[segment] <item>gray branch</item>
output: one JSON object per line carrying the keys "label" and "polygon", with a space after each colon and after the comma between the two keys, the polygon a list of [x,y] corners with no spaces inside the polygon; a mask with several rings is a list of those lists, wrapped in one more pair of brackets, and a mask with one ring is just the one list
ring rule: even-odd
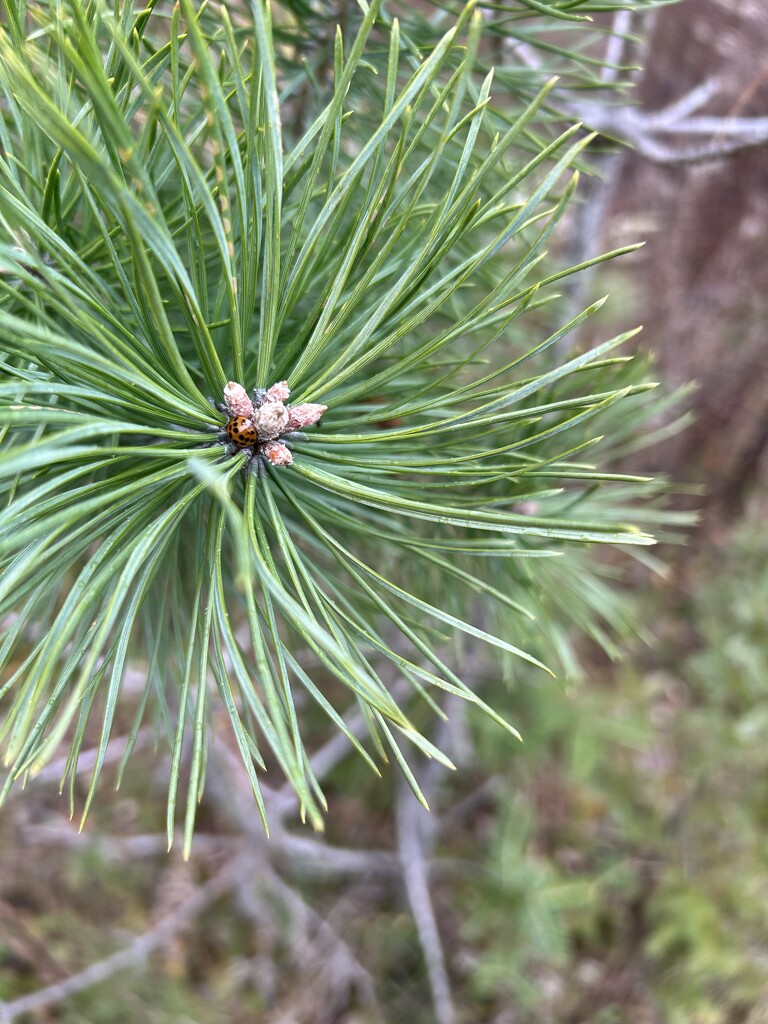
{"label": "gray branch", "polygon": [[[572,101],[565,104],[565,112],[585,124],[588,128],[630,144],[638,154],[651,162],[668,165],[710,161],[724,158],[742,150],[768,144],[768,117],[740,117],[694,116],[720,89],[720,82],[714,76],[699,84],[684,96],[658,111],[646,111],[630,106],[614,106],[609,99],[580,103]],[[608,38],[605,54],[606,64],[601,77],[606,86],[614,86],[617,76],[615,66],[625,59],[627,47],[627,33],[631,27],[631,15],[627,12],[618,12],[614,21],[613,32]],[[534,48],[524,43],[513,43],[509,50],[528,67],[542,69],[541,59]],[[658,138],[665,135],[685,139],[706,137],[706,141],[671,144]]]}
{"label": "gray branch", "polygon": [[[354,982],[364,1003],[375,1007],[377,1002],[373,980],[369,972],[358,959],[349,945],[339,934],[328,919],[322,915],[309,904],[273,870],[269,869],[261,879],[274,895],[278,895],[286,907],[312,924],[326,951],[330,950],[341,975],[340,981],[344,983],[348,979]],[[323,959],[327,968],[328,959],[326,954]]]}
{"label": "gray branch", "polygon": [[608,37],[604,59],[606,63],[601,72],[601,81],[607,85],[614,83],[618,76],[619,66],[624,63],[627,50],[627,36],[630,32],[632,27],[632,12],[628,10],[619,10],[614,16],[610,34]]}
{"label": "gray branch", "polygon": [[[676,103],[660,111],[649,113],[633,107],[615,108],[592,103],[575,106],[572,111],[589,128],[630,143],[639,154],[647,159],[660,164],[676,164],[721,159],[743,149],[765,145],[768,141],[768,117],[747,118],[703,116],[678,117],[680,109],[689,109],[695,104],[697,108],[712,94],[712,83],[703,83]],[[659,136],[673,136],[698,139],[708,137],[706,141],[679,143],[673,146]]]}
{"label": "gray branch", "polygon": [[404,780],[399,780],[397,791],[397,831],[400,860],[407,897],[416,926],[425,962],[437,1024],[454,1024],[455,1014],[450,985],[442,943],[435,915],[428,883],[428,865],[423,848],[421,815],[427,813],[416,800]]}

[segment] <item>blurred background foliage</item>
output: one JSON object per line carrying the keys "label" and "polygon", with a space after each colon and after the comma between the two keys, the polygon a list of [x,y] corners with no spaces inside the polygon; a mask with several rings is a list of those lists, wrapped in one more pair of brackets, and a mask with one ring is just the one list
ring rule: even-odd
{"label": "blurred background foliage", "polygon": [[[469,648],[465,652],[476,682],[514,714],[525,744],[516,748],[495,724],[476,712],[454,713],[444,741],[460,771],[426,778],[434,813],[418,821],[431,861],[430,884],[459,1022],[505,1024],[764,1024],[768,1019],[768,850],[765,839],[768,822],[768,551],[761,410],[767,313],[754,274],[766,244],[764,149],[709,164],[660,167],[628,154],[606,174],[609,197],[591,244],[603,249],[648,231],[650,245],[599,278],[619,299],[621,326],[646,318],[658,368],[673,385],[698,377],[702,385],[689,401],[703,411],[695,427],[662,442],[655,452],[632,453],[633,437],[616,440],[617,454],[633,472],[665,465],[680,480],[706,484],[706,491],[681,501],[704,509],[704,521],[683,547],[663,549],[669,570],[654,575],[638,564],[616,613],[643,623],[644,639],[607,648],[582,635],[563,639],[566,683],[507,673]],[[271,846],[249,829],[244,780],[222,752],[201,809],[191,861],[165,855],[164,785],[149,737],[142,736],[133,766],[114,802],[104,800],[81,835],[54,793],[55,769],[12,798],[0,823],[0,999],[9,1001],[64,982],[112,949],[158,934],[160,940],[103,981],[16,1019],[67,1022],[338,1024],[436,1020],[420,938],[405,899],[397,855],[401,785],[394,770],[378,782],[357,762],[341,759],[328,776],[328,845],[347,854],[325,864],[278,828]],[[662,11],[652,28],[641,92],[654,107],[673,100],[717,65],[718,17],[747,50],[768,37],[765,12],[747,2],[733,18],[717,0],[689,1]],[[713,113],[764,111],[766,94],[753,65],[740,78],[731,65],[724,79],[733,96],[713,98]],[[242,844],[263,859],[259,873],[245,879],[216,873]],[[712,196],[728,196],[734,209],[725,235],[701,215]],[[617,567],[606,557],[597,574],[612,580]],[[564,584],[547,599],[573,600]],[[202,893],[202,912],[182,916]],[[165,939],[162,925],[182,915]],[[114,782],[117,758],[104,769]],[[76,782],[84,798],[89,777]]]}

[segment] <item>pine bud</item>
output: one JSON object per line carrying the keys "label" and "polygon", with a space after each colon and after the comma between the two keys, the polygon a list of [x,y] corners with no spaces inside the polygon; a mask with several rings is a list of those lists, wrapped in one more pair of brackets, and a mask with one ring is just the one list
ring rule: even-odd
{"label": "pine bud", "polygon": [[260,441],[268,441],[276,438],[287,429],[289,420],[289,411],[280,401],[266,401],[258,410],[252,418]]}
{"label": "pine bud", "polygon": [[326,405],[314,403],[307,403],[296,406],[289,407],[288,430],[301,430],[316,423],[327,409]]}
{"label": "pine bud", "polygon": [[243,417],[249,420],[253,415],[253,405],[244,388],[239,384],[233,381],[229,381],[224,389],[224,401],[231,416],[234,417]]}
{"label": "pine bud", "polygon": [[260,452],[273,466],[287,466],[291,465],[293,461],[293,457],[290,451],[282,442],[273,440],[267,442],[260,446]]}
{"label": "pine bud", "polygon": [[266,402],[280,402],[284,403],[290,395],[290,390],[287,385],[287,381],[281,381],[271,386],[266,393]]}

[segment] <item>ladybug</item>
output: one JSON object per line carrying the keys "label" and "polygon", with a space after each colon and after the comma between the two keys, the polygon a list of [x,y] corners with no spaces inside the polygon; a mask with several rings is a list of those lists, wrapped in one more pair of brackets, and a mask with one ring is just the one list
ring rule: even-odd
{"label": "ladybug", "polygon": [[257,433],[256,428],[251,420],[241,416],[234,416],[228,420],[224,428],[224,433],[227,441],[238,449],[252,448],[257,442]]}

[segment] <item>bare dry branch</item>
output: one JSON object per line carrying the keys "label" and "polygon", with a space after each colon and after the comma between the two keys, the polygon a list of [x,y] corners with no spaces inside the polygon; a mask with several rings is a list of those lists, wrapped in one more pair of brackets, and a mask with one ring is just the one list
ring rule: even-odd
{"label": "bare dry branch", "polygon": [[397,799],[397,822],[399,854],[408,901],[415,921],[426,966],[437,1024],[453,1024],[456,1018],[442,943],[435,915],[428,883],[428,867],[422,843],[422,815],[428,814],[415,799],[404,780],[398,780]]}
{"label": "bare dry branch", "polygon": [[[660,110],[647,112],[632,106],[614,106],[609,99],[566,104],[564,110],[591,129],[629,144],[644,158],[655,163],[667,165],[711,161],[725,158],[739,151],[768,144],[768,117],[745,117],[691,116],[719,92],[720,82],[714,77],[699,84],[684,96]],[[631,28],[631,15],[627,12],[618,12],[614,22],[614,33],[608,36],[605,54],[606,65],[601,76],[607,86],[615,84],[616,66],[626,58],[627,36]],[[531,68],[541,68],[541,59],[533,47],[523,43],[516,43],[509,47],[518,59]],[[708,136],[707,142],[670,144],[659,139],[659,135],[673,136],[679,139]]]}
{"label": "bare dry branch", "polygon": [[614,16],[610,33],[608,37],[604,59],[605,65],[601,72],[601,81],[607,85],[615,82],[618,76],[618,68],[625,62],[627,49],[627,37],[632,27],[632,12],[628,10],[618,10]]}
{"label": "bare dry branch", "polygon": [[[350,983],[354,985],[363,1004],[375,1007],[377,1003],[372,976],[355,955],[352,949],[336,930],[331,922],[309,904],[273,870],[269,868],[259,879],[272,895],[276,895],[293,914],[297,914],[314,929],[315,937],[312,943],[316,957],[322,964],[326,983],[344,990]],[[304,960],[312,949],[305,948],[300,958]],[[311,941],[307,938],[304,945],[309,946]]]}
{"label": "bare dry branch", "polygon": [[[591,103],[574,107],[573,113],[590,128],[630,143],[641,156],[656,163],[675,164],[721,159],[741,150],[768,144],[768,117],[734,118],[709,116],[685,117],[674,117],[671,112],[689,107],[694,101],[698,105],[711,93],[711,87],[705,83],[671,106],[650,114],[635,108],[615,108]],[[710,136],[706,142],[691,143],[683,142],[673,145],[661,140],[658,136],[669,136],[683,138]]]}

